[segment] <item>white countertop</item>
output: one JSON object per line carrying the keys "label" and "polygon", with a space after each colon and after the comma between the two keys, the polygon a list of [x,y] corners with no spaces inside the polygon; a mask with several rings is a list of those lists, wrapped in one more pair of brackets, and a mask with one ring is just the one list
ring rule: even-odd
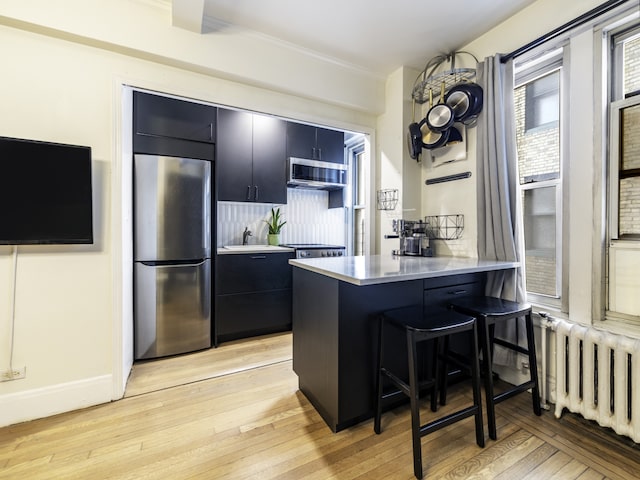
{"label": "white countertop", "polygon": [[217,255],[226,254],[243,254],[266,253],[275,253],[292,252],[296,251],[292,248],[278,246],[266,245],[233,245],[231,246],[217,247]]}
{"label": "white countertop", "polygon": [[290,259],[289,262],[292,266],[301,268],[356,285],[368,285],[429,278],[460,274],[473,273],[515,268],[519,266],[519,262],[514,262],[479,260],[475,258],[451,257],[416,257],[406,256],[376,255],[374,256],[338,257],[303,259]]}

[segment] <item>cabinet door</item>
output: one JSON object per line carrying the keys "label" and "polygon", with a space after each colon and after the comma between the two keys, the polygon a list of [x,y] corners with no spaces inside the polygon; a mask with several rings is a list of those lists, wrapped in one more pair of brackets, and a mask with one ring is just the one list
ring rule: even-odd
{"label": "cabinet door", "polygon": [[224,341],[291,329],[291,289],[247,294],[225,295],[216,298],[216,343]]}
{"label": "cabinet door", "polygon": [[235,110],[219,109],[218,114],[218,126],[216,150],[216,165],[217,171],[216,179],[218,200],[225,201],[248,201],[253,199],[252,162],[252,114]]}
{"label": "cabinet door", "polygon": [[294,257],[294,253],[272,253],[270,254],[240,254],[218,255],[216,264],[215,343],[223,341],[291,329],[291,302],[292,268],[287,261]]}
{"label": "cabinet door", "polygon": [[263,115],[253,115],[253,200],[257,202],[283,204],[287,204],[286,169],[286,122],[276,118]]}
{"label": "cabinet door", "polygon": [[309,159],[317,159],[316,154],[316,127],[292,122],[288,122],[287,127],[287,156]]}
{"label": "cabinet door", "polygon": [[216,126],[216,107],[196,103],[142,92],[134,92],[134,102],[135,134],[156,136],[209,143],[214,143]]}
{"label": "cabinet door", "polygon": [[218,255],[216,269],[216,294],[232,294],[292,288],[292,268],[287,261],[295,257],[293,253],[258,253],[254,254],[232,254]]}
{"label": "cabinet door", "polygon": [[343,164],[344,162],[344,133],[338,131],[320,128],[317,128],[317,155],[316,159],[324,161]]}

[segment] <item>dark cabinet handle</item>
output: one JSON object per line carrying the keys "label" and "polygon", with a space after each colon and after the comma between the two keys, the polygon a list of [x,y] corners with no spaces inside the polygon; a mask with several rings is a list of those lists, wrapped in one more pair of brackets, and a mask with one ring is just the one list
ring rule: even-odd
{"label": "dark cabinet handle", "polygon": [[254,186],[255,191],[254,194],[254,201],[258,201],[259,192],[257,184],[256,186]]}
{"label": "dark cabinet handle", "polygon": [[457,290],[453,291],[449,291],[448,293],[451,295],[462,295],[467,293],[467,291],[465,290]]}
{"label": "dark cabinet handle", "polygon": [[318,148],[318,160],[322,160],[322,149],[320,148]]}
{"label": "dark cabinet handle", "polygon": [[257,256],[252,256],[249,258],[254,259],[266,259],[266,255],[261,255]]}
{"label": "dark cabinet handle", "polygon": [[251,187],[249,184],[247,187],[247,192],[246,199],[249,200],[250,200],[251,188]]}
{"label": "dark cabinet handle", "polygon": [[316,148],[314,147],[312,147],[312,159],[316,159]]}
{"label": "dark cabinet handle", "polygon": [[209,126],[209,140],[213,140],[213,123],[210,123]]}

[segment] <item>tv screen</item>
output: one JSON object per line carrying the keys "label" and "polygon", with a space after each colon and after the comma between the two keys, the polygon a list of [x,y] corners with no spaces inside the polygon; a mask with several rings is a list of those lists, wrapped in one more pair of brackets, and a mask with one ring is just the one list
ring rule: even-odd
{"label": "tv screen", "polygon": [[93,244],[91,151],[91,147],[60,144],[4,137],[0,137],[0,244],[12,245],[25,244]]}

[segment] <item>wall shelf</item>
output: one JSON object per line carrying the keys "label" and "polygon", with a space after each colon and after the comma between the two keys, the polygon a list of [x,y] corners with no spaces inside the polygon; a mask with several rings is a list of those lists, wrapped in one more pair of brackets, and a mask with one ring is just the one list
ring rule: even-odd
{"label": "wall shelf", "polygon": [[464,215],[460,214],[455,214],[453,215],[444,215],[426,216],[425,221],[427,224],[427,235],[430,239],[443,240],[453,240],[461,238],[464,227]]}
{"label": "wall shelf", "polygon": [[377,191],[377,210],[393,210],[396,208],[398,201],[398,189],[383,189]]}

